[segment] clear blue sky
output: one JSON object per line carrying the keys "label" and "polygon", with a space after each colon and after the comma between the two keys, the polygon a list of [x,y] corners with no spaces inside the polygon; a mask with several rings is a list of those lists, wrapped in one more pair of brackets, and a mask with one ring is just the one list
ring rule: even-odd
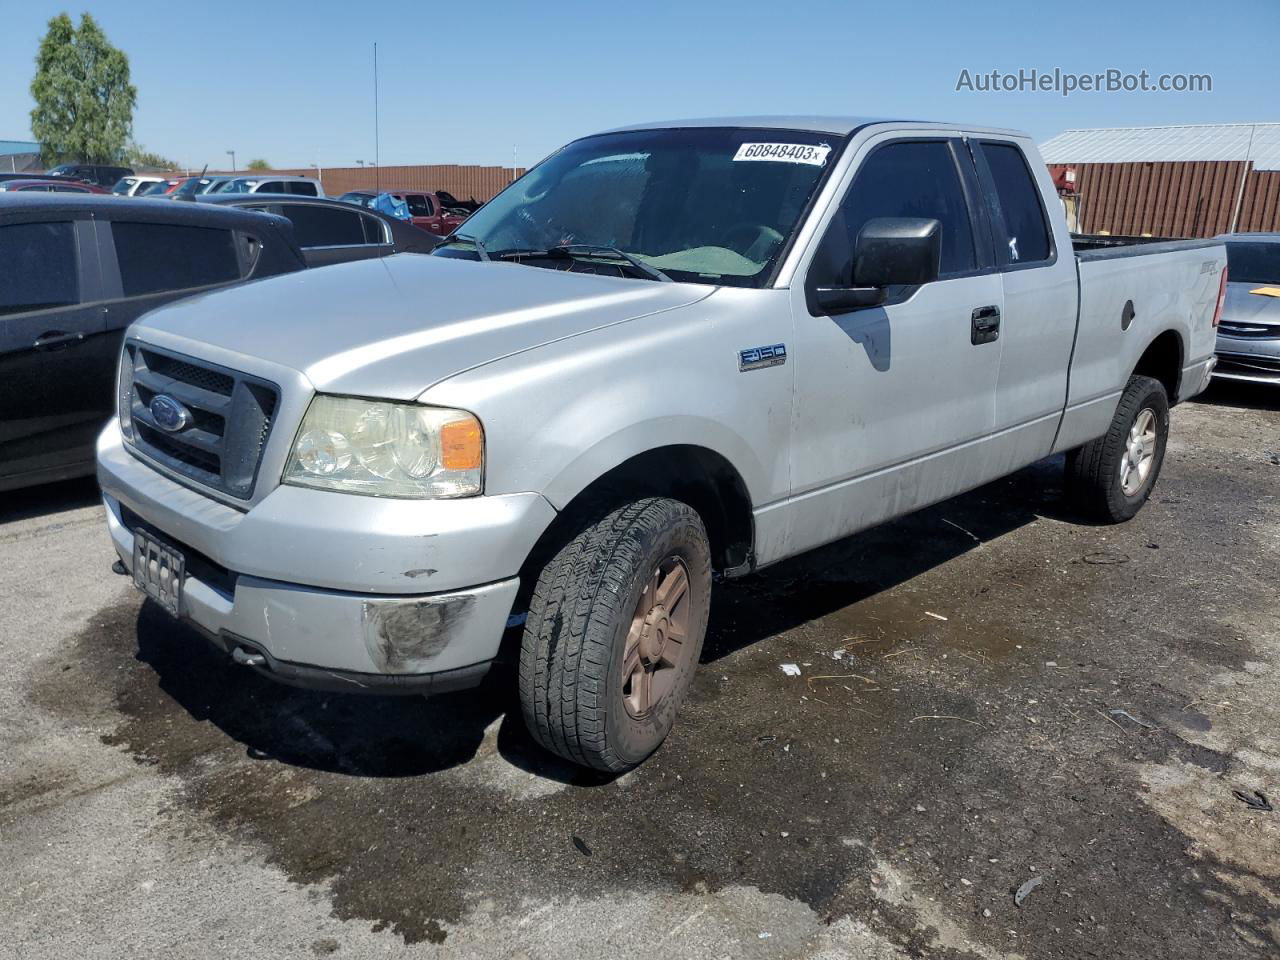
{"label": "clear blue sky", "polygon": [[[1041,141],[1067,127],[1280,120],[1280,2],[1272,0],[1125,2],[912,2],[908,0],[752,0],[469,2],[313,0],[287,3],[226,1],[196,6],[122,0],[76,5],[21,0],[5,11],[0,45],[0,139],[29,137],[29,88],[38,41],[51,15],[89,10],[114,42],[128,53],[138,94],[134,137],[148,148],[192,166],[224,166],[232,147],[240,164],[261,155],[277,166],[340,165],[373,158],[371,48],[379,43],[382,164],[432,162],[510,164],[514,145],[520,165],[528,165],[575,136],[622,124],[664,118],[774,112],[877,115],[967,121],[1028,129]],[[1082,73],[1107,69],[1212,74],[1210,94],[956,93],[958,72],[1034,68]]]}

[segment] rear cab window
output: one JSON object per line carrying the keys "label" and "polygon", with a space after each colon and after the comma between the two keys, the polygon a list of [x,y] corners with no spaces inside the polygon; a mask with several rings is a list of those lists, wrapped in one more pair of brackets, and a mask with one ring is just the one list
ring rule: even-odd
{"label": "rear cab window", "polygon": [[978,143],[979,169],[985,164],[994,195],[993,212],[996,252],[1001,264],[1007,266],[1041,265],[1054,260],[1052,236],[1044,209],[1041,192],[1034,179],[1021,149],[1013,142],[984,140]]}
{"label": "rear cab window", "polygon": [[422,194],[406,194],[404,198],[407,204],[411,216],[424,217],[430,217],[433,213],[432,204],[430,198]]}
{"label": "rear cab window", "polygon": [[226,229],[161,223],[113,221],[111,227],[124,296],[129,297],[174,290],[190,289],[224,283],[240,279],[241,269],[232,231]]}
{"label": "rear cab window", "polygon": [[0,273],[0,318],[8,315],[75,305],[80,302],[80,292],[75,225],[70,221],[20,223],[0,226],[0,262],[6,266]]}

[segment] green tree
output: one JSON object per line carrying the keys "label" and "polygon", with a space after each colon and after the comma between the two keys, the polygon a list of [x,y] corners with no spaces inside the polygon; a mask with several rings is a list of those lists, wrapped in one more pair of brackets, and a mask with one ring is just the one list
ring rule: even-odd
{"label": "green tree", "polygon": [[170,171],[181,169],[180,164],[161,155],[147,151],[144,146],[131,141],[123,152],[123,161],[132,167]]}
{"label": "green tree", "polygon": [[64,160],[107,163],[117,160],[125,148],[132,126],[132,114],[136,101],[136,88],[131,84],[127,55],[111,45],[93,17],[84,12],[77,29],[65,12],[51,19],[36,57],[36,71],[30,90],[36,105],[31,112],[31,132],[41,145],[42,160],[47,166]]}
{"label": "green tree", "polygon": [[253,171],[268,171],[272,169],[271,164],[266,160],[262,158],[256,158],[249,161],[247,165],[247,169]]}

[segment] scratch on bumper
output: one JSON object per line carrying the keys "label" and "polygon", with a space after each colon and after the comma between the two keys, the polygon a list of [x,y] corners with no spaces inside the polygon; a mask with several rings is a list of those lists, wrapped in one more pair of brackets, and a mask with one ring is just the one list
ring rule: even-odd
{"label": "scratch on bumper", "polygon": [[447,647],[450,637],[456,634],[471,614],[476,599],[467,593],[409,601],[366,601],[364,605],[365,641],[370,658],[380,673],[417,673],[430,671],[432,661]]}

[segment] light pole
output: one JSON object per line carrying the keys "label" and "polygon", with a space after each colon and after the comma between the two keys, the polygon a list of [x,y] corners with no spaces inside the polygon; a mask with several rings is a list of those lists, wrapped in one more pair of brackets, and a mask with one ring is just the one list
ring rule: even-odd
{"label": "light pole", "polygon": [[230,156],[231,160],[231,172],[234,173],[236,172],[236,165],[235,156],[236,154],[234,150],[227,150],[226,153]]}
{"label": "light pole", "polygon": [[323,171],[321,167],[317,164],[310,164],[309,166],[317,171],[317,181],[322,184],[323,180]]}

